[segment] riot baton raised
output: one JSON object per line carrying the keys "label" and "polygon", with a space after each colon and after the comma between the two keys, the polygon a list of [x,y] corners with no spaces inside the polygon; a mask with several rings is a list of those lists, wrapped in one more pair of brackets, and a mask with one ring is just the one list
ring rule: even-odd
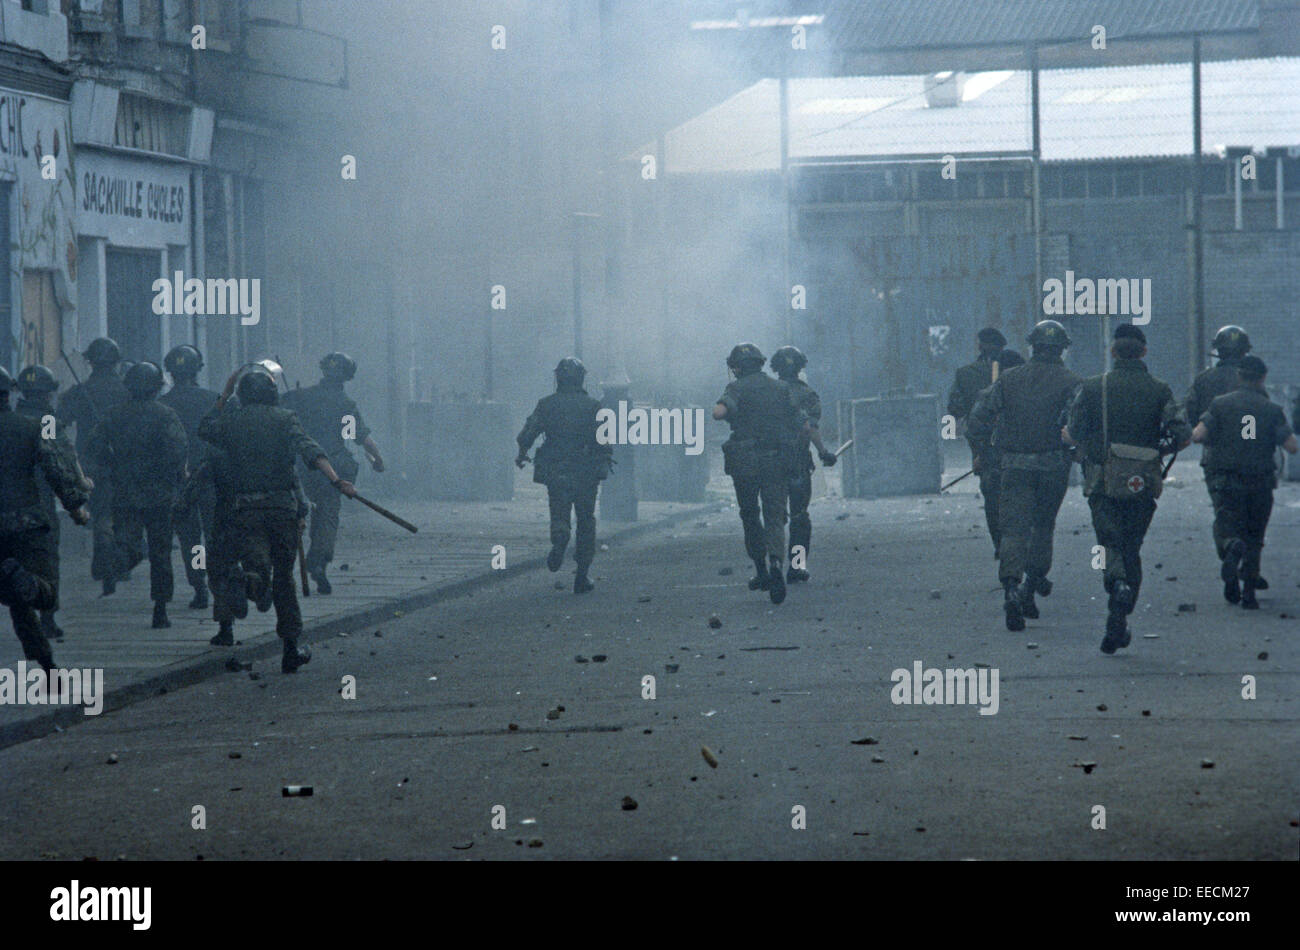
{"label": "riot baton raised", "polygon": [[853,444],[854,440],[850,439],[843,444],[833,453],[836,458],[838,458]]}
{"label": "riot baton raised", "polygon": [[417,533],[417,527],[404,519],[385,508],[364,497],[359,492],[351,496],[364,505],[403,528],[413,533]]}

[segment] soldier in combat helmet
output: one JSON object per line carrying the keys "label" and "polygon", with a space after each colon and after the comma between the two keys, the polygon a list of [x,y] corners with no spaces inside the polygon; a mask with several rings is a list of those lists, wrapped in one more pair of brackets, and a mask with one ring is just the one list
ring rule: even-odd
{"label": "soldier in combat helmet", "polygon": [[[53,397],[58,388],[57,379],[49,368],[39,363],[24,368],[17,377],[17,388],[22,392],[22,400],[15,409],[18,414],[40,421],[44,436],[47,422],[53,425],[55,446],[64,458],[65,462],[77,475],[79,488],[88,493],[95,485],[84,475],[72,443],[56,421]],[[55,505],[55,495],[46,479],[38,479],[41,502],[50,528],[39,540],[47,549],[56,596],[60,578],[60,524]],[[50,640],[63,639],[63,632],[54,618],[58,608],[57,599],[54,606],[39,611],[42,631]]]}
{"label": "soldier in combat helmet", "polygon": [[800,377],[800,373],[807,363],[807,357],[796,347],[789,345],[780,348],[774,353],[770,364],[782,383],[787,386],[808,422],[809,434],[806,438],[797,433],[793,437],[797,445],[803,443],[796,460],[796,470],[791,479],[789,493],[789,557],[786,580],[790,584],[809,581],[809,574],[805,567],[796,565],[797,559],[806,564],[811,542],[811,520],[808,510],[812,494],[812,473],[814,469],[808,442],[815,446],[820,460],[825,467],[834,467],[838,458],[824,446],[820,433],[821,405],[819,395]]}
{"label": "soldier in combat helmet", "polygon": [[111,573],[116,560],[114,545],[113,503],[113,485],[106,472],[100,471],[87,455],[87,444],[93,428],[111,408],[126,401],[129,397],[117,368],[122,358],[118,344],[109,337],[94,339],[83,353],[91,368],[89,376],[82,382],[72,387],[61,396],[58,403],[57,421],[60,426],[75,425],[75,448],[96,485],[90,494],[89,506],[93,542],[91,565],[91,579],[102,581],[104,595],[112,594],[119,579]]}
{"label": "soldier in combat helmet", "polygon": [[547,486],[549,503],[551,550],[547,558],[548,569],[554,573],[561,568],[570,536],[570,509],[576,518],[574,594],[583,594],[593,589],[589,571],[596,549],[595,505],[600,481],[609,476],[614,446],[597,440],[599,402],[583,389],[586,371],[582,362],[572,356],[561,360],[555,368],[556,392],[540,399],[517,438],[518,451],[515,461],[520,469],[528,460],[527,453],[538,436],[546,438],[535,454],[533,481]]}
{"label": "soldier in combat helmet", "polygon": [[[374,471],[381,474],[386,466],[356,403],[346,393],[343,386],[355,376],[357,363],[344,353],[332,352],[320,360],[322,379],[317,385],[285,393],[282,406],[297,413],[307,434],[325,450],[340,478],[350,483],[358,475],[359,467],[345,441],[350,438],[361,444]],[[331,594],[332,586],[325,571],[334,557],[340,514],[340,497],[321,472],[309,467],[302,484],[313,507],[310,519],[310,543],[306,556],[307,569],[321,594]]]}
{"label": "soldier in combat helmet", "polygon": [[750,590],[767,590],[772,603],[781,604],[787,595],[783,564],[787,552],[786,539],[787,503],[791,479],[801,466],[798,437],[811,438],[812,430],[791,389],[762,371],[766,358],[754,343],[737,344],[727,357],[727,366],[735,376],[713,408],[713,418],[727,421],[732,428],[731,436],[723,446],[725,472],[732,477],[742,523],[746,551],[757,571],[749,583]]}
{"label": "soldier in combat helmet", "polygon": [[[164,368],[172,377],[173,387],[158,400],[173,410],[181,420],[188,438],[187,470],[192,473],[197,471],[204,461],[207,445],[197,437],[198,423],[217,401],[218,393],[198,386],[197,376],[204,364],[202,354],[194,345],[184,344],[172,348],[164,358]],[[206,567],[196,566],[196,547],[203,545],[205,557],[197,563],[204,564],[211,551],[215,500],[210,482],[204,482],[181,496],[184,500],[174,513],[174,529],[179,541],[186,577],[194,592],[189,609],[205,609],[209,602],[209,588]]]}
{"label": "soldier in combat helmet", "polygon": [[[980,394],[990,386],[996,378],[999,370],[1008,368],[1000,364],[1000,359],[1007,342],[1005,336],[994,327],[984,327],[977,335],[979,354],[974,362],[958,368],[947,404],[947,413],[959,421],[967,420]],[[999,512],[999,494],[1001,474],[989,446],[969,439],[972,457],[972,469],[979,480],[988,531],[992,540],[996,557],[1001,534]]]}
{"label": "soldier in combat helmet", "polygon": [[[156,398],[164,383],[162,371],[154,362],[138,362],[128,371],[124,383],[131,398],[109,410],[91,433],[87,452],[113,481],[115,577],[129,571],[144,559],[146,537],[150,572],[150,596],[154,605],[151,625],[155,630],[171,626],[166,610],[175,590],[171,557],[172,543],[172,511],[184,478],[188,441],[183,425],[175,412]],[[112,593],[111,584],[104,591]]]}

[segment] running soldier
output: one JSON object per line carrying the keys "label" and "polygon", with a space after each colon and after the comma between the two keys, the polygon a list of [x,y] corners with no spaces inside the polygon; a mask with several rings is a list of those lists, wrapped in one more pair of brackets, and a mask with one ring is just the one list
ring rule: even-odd
{"label": "running soldier", "polygon": [[995,445],[1002,482],[998,489],[1001,542],[998,547],[999,575],[1004,591],[1005,623],[1010,631],[1024,630],[1025,618],[1036,619],[1039,615],[1034,595],[1048,596],[1053,588],[1047,576],[1052,565],[1055,521],[1067,490],[1070,464],[1062,440],[1062,421],[1081,379],[1063,365],[1063,352],[1072,343],[1063,325],[1051,319],[1038,322],[1027,339],[1033,351],[1029,362],[1001,373],[991,386],[980,395],[970,415],[968,431],[972,444]]}
{"label": "running soldier", "polygon": [[1294,455],[1300,447],[1282,409],[1270,400],[1264,387],[1268,368],[1260,358],[1247,355],[1237,362],[1240,388],[1214,399],[1199,419],[1192,435],[1193,442],[1203,443],[1210,462],[1204,471],[1215,509],[1214,537],[1223,541],[1221,573],[1225,599],[1246,609],[1258,609],[1257,596],[1261,554],[1277,481],[1274,454],[1277,446]]}
{"label": "running soldier", "polygon": [[50,529],[47,511],[42,503],[37,478],[44,478],[77,525],[85,525],[91,520],[85,505],[87,498],[78,477],[52,439],[42,438],[42,422],[13,412],[10,400],[16,384],[6,369],[0,366],[0,603],[9,608],[15,633],[21,642],[26,659],[37,662],[48,675],[54,664],[52,649],[42,629],[37,611],[52,611],[57,604],[58,584],[56,567],[51,563],[50,547],[45,536]]}
{"label": "running soldier", "polygon": [[[305,432],[326,451],[332,467],[337,470],[340,478],[350,483],[358,475],[359,467],[346,443],[346,438],[361,443],[374,471],[381,474],[386,466],[356,403],[344,392],[344,385],[355,376],[357,363],[343,353],[334,352],[323,357],[320,364],[323,379],[314,386],[285,393],[282,405],[298,414]],[[302,484],[313,507],[310,519],[310,545],[306,557],[307,569],[321,594],[330,594],[333,588],[326,575],[327,566],[333,560],[340,516],[340,496],[320,472],[309,466]]]}
{"label": "running soldier", "polygon": [[[324,476],[331,489],[353,498],[357,491],[349,481],[340,479],[321,446],[309,437],[294,412],[277,405],[279,389],[271,373],[259,367],[240,375],[240,370],[231,375],[217,403],[199,423],[199,436],[225,454],[229,477],[222,489],[231,499],[228,528],[243,572],[232,604],[234,616],[245,617],[249,598],[264,612],[275,605],[277,634],[282,640],[282,673],[293,673],[312,658],[309,648],[297,646],[303,625],[292,571],[299,541],[299,501],[295,493],[294,461],[298,458]],[[239,406],[223,411],[238,383]]]}
{"label": "running soldier", "polygon": [[814,467],[808,442],[815,446],[823,466],[833,468],[838,458],[823,445],[819,429],[821,407],[819,395],[800,377],[800,373],[807,363],[807,357],[796,347],[788,345],[776,350],[771,361],[771,367],[791,392],[797,405],[807,418],[810,432],[806,438],[797,433],[793,437],[798,448],[795,472],[791,479],[789,491],[789,566],[787,570],[787,583],[808,582],[809,572],[795,562],[806,565],[809,554],[811,537],[811,521],[808,510],[812,493],[812,474]]}
{"label": "running soldier", "polygon": [[[46,366],[35,364],[22,369],[17,379],[17,388],[22,392],[22,400],[16,408],[17,413],[39,421],[45,436],[47,423],[53,428],[55,445],[70,468],[77,474],[79,487],[88,493],[94,486],[81,470],[74,446],[57,422],[53,400],[58,384],[53,372]],[[38,479],[41,502],[50,529],[41,539],[50,559],[51,575],[56,592],[60,585],[60,525],[55,506],[55,496],[46,479]],[[61,640],[64,634],[54,618],[58,607],[57,600],[54,606],[40,611],[41,630],[50,640]]]}
{"label": "running soldier", "polygon": [[795,461],[797,433],[809,439],[812,431],[791,390],[761,370],[767,359],[753,343],[740,343],[727,356],[727,367],[735,375],[712,410],[713,419],[726,420],[731,427],[731,436],[723,446],[725,472],[732,477],[742,523],[746,551],[757,571],[749,583],[750,590],[767,590],[772,604],[782,604],[787,593],[782,564],[787,552],[785,531],[790,483],[801,463]]}
{"label": "running soldier", "polygon": [[1085,381],[1071,407],[1064,440],[1082,447],[1084,458],[1084,494],[1088,499],[1097,540],[1104,550],[1104,586],[1109,596],[1106,630],[1100,649],[1108,655],[1132,642],[1127,620],[1136,605],[1142,579],[1140,549],[1154,514],[1163,481],[1161,457],[1189,445],[1191,430],[1167,383],[1151,376],[1143,360],[1147,351],[1144,331],[1128,323],[1114,329],[1111,353],[1113,357],[1112,371]]}
{"label": "running soldier", "polygon": [[599,483],[609,475],[613,454],[613,444],[600,444],[597,438],[599,402],[587,394],[583,387],[586,371],[580,360],[570,357],[561,360],[555,368],[556,392],[539,400],[517,437],[518,451],[515,462],[520,469],[528,460],[527,452],[539,436],[546,435],[536,454],[533,481],[547,486],[549,503],[551,550],[547,558],[548,569],[554,573],[561,568],[570,536],[570,509],[576,519],[574,594],[583,594],[593,589],[589,571],[596,549],[596,528],[595,509]]}
{"label": "running soldier", "polygon": [[[217,401],[218,393],[198,386],[197,376],[204,364],[200,350],[185,343],[170,350],[164,360],[164,368],[172,376],[173,388],[158,399],[173,410],[180,419],[188,439],[187,471],[194,473],[202,466],[207,446],[197,435],[198,423]],[[174,531],[179,540],[186,577],[194,592],[189,609],[206,609],[209,603],[207,569],[196,565],[197,548],[202,550],[204,564],[212,546],[212,526],[215,502],[210,481],[197,483],[196,491],[182,493],[179,499],[183,502],[174,510]]]}
{"label": "running soldier", "polygon": [[63,394],[58,403],[57,421],[60,427],[75,425],[75,447],[95,485],[89,500],[93,544],[91,564],[91,579],[102,581],[104,595],[111,594],[120,578],[113,576],[112,567],[116,560],[114,544],[113,505],[113,487],[107,472],[99,470],[88,456],[87,447],[91,432],[103,416],[115,406],[128,400],[128,393],[116,369],[121,361],[120,349],[115,341],[106,337],[93,340],[83,355],[91,366],[90,376]]}
{"label": "running soldier", "polygon": [[146,538],[150,571],[150,597],[154,604],[151,628],[159,629],[171,627],[166,608],[175,591],[172,563],[172,512],[184,477],[188,443],[184,427],[175,412],[156,398],[164,383],[162,372],[156,364],[146,361],[133,365],[124,380],[130,399],[108,410],[91,435],[87,450],[99,469],[108,472],[113,485],[114,569],[104,586],[105,595],[114,592],[114,578],[132,569],[144,559]]}
{"label": "running soldier", "polygon": [[[994,327],[986,327],[978,332],[979,355],[974,362],[958,369],[947,405],[947,412],[958,421],[966,421],[980,394],[990,386],[997,377],[998,370],[1007,368],[998,364],[1007,342],[1003,334]],[[967,433],[972,455],[972,468],[979,480],[987,527],[993,544],[996,558],[1001,534],[999,511],[999,493],[1001,477],[996,461],[987,444],[980,444],[970,439]]]}

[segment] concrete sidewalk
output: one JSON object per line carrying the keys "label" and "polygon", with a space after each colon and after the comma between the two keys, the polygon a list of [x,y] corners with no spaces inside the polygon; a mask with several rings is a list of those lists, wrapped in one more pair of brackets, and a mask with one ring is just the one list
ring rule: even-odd
{"label": "concrete sidewalk", "polygon": [[[330,571],[333,594],[299,597],[305,626],[304,642],[377,621],[398,611],[428,604],[539,565],[549,548],[545,489],[520,476],[513,501],[473,503],[413,501],[370,495],[414,523],[420,532],[413,536],[359,505],[345,502],[336,556]],[[249,617],[235,624],[236,649],[213,647],[207,643],[217,629],[210,610],[188,610],[192,590],[186,582],[178,548],[174,549],[175,595],[169,610],[171,629],[152,630],[147,561],[138,566],[112,597],[105,598],[89,575],[90,530],[76,528],[63,513],[61,608],[57,616],[66,637],[53,643],[56,661],[61,668],[103,669],[106,711],[173,687],[194,683],[220,670],[232,652],[244,661],[278,655],[274,610],[263,615],[250,605]],[[84,718],[81,707],[0,705],[0,747],[42,734]],[[598,540],[603,543],[696,516],[712,505],[640,502],[638,523],[598,521]],[[23,656],[18,640],[8,628],[0,636],[0,668],[16,669]],[[564,567],[554,580],[569,585],[573,575],[572,543]],[[492,570],[493,546],[504,545],[507,570]],[[600,584],[601,555],[599,551],[591,575]]]}

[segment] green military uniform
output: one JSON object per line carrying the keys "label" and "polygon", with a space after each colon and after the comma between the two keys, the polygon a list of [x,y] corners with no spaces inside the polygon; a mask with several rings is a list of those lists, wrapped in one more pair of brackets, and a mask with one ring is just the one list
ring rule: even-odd
{"label": "green military uniform", "polygon": [[[1151,376],[1141,359],[1115,358],[1111,372],[1085,381],[1071,407],[1068,425],[1071,436],[1082,448],[1085,461],[1084,494],[1088,498],[1097,541],[1105,549],[1104,587],[1111,596],[1108,638],[1113,641],[1125,633],[1124,616],[1133,611],[1142,580],[1140,549],[1157,506],[1149,486],[1130,499],[1107,496],[1103,483],[1103,466],[1108,451],[1106,441],[1148,449],[1159,449],[1165,436],[1180,446],[1190,438],[1190,428],[1168,384]],[[1106,385],[1107,421],[1103,427],[1102,408],[1102,385]],[[1126,599],[1115,597],[1120,581],[1127,587]]]}
{"label": "green military uniform", "polygon": [[1263,389],[1245,385],[1232,392],[1215,398],[1198,420],[1207,429],[1205,478],[1215,507],[1215,542],[1221,542],[1224,580],[1230,584],[1224,594],[1234,603],[1238,575],[1248,591],[1242,603],[1252,607],[1260,571],[1260,559],[1277,480],[1274,454],[1292,433],[1282,409],[1271,401]]}
{"label": "green military uniform", "polygon": [[[198,435],[225,455],[216,478],[218,497],[229,502],[218,504],[217,533],[222,536],[217,545],[224,547],[229,536],[235,539],[235,556],[245,572],[254,575],[254,596],[262,607],[268,590],[277,615],[276,632],[286,643],[286,656],[302,631],[302,620],[294,580],[293,568],[298,546],[299,499],[296,494],[295,458],[313,467],[317,459],[327,457],[323,448],[306,433],[295,412],[273,404],[248,401],[238,407],[214,408],[199,422]],[[235,611],[237,617],[246,612],[246,596]],[[270,398],[274,399],[274,381],[269,378]],[[230,603],[223,590],[222,603]],[[241,400],[245,396],[241,379]]]}
{"label": "green military uniform", "polygon": [[[87,501],[76,473],[54,440],[43,439],[39,420],[13,412],[7,400],[0,402],[0,602],[9,608],[15,632],[23,646],[25,658],[39,663],[48,670],[53,664],[52,650],[43,632],[37,611],[52,611],[57,606],[58,578],[47,535],[51,528],[48,511],[41,499],[37,469],[68,511],[74,511]],[[0,371],[0,382],[9,390],[8,374]]]}
{"label": "green military uniform", "polygon": [[538,437],[544,435],[546,439],[535,454],[533,481],[547,486],[550,515],[550,535],[552,550],[548,563],[552,570],[558,570],[570,537],[571,509],[576,520],[575,555],[576,566],[575,591],[584,586],[578,579],[586,579],[596,548],[595,508],[599,484],[609,473],[614,445],[598,443],[596,436],[600,404],[581,387],[581,374],[565,379],[557,368],[558,391],[539,400],[516,439],[520,456],[524,456]]}
{"label": "green military uniform", "polygon": [[[197,491],[186,494],[187,501],[176,508],[173,519],[175,534],[179,538],[186,579],[197,595],[193,606],[202,607],[207,584],[206,569],[194,567],[194,548],[202,543],[206,535],[210,547],[215,503],[211,481],[198,483]],[[187,467],[190,472],[196,472],[204,461],[208,447],[197,435],[197,428],[201,419],[216,403],[219,394],[198,386],[193,379],[178,378],[170,391],[159,397],[158,401],[172,409],[181,421],[188,439]]]}
{"label": "green military uniform", "polygon": [[793,439],[807,421],[790,388],[761,371],[761,363],[746,362],[738,371],[742,374],[728,384],[718,402],[725,407],[732,434],[723,447],[726,473],[732,477],[743,529],[745,550],[758,569],[756,590],[770,577],[774,602],[784,598],[784,582],[780,579],[780,566],[787,553],[785,530],[790,480],[804,463]]}
{"label": "green military uniform", "polygon": [[[1220,360],[1214,367],[1202,371],[1194,380],[1185,400],[1185,418],[1193,426],[1208,409],[1213,400],[1238,388],[1240,384],[1238,369],[1242,356],[1232,356]],[[1215,494],[1209,483],[1209,473],[1214,466],[1212,446],[1207,444],[1202,449],[1201,466],[1206,477],[1206,487],[1213,505]],[[1220,560],[1224,557],[1226,539],[1221,536],[1219,529],[1221,522],[1217,515],[1214,520],[1214,538],[1217,554]]]}
{"label": "green military uniform", "polygon": [[[968,428],[967,437],[972,456],[972,464],[975,469],[984,503],[984,510],[987,528],[994,545],[996,555],[1001,536],[999,505],[1001,474],[996,454],[991,445],[972,438]],[[985,352],[974,362],[958,369],[948,398],[947,412],[958,420],[967,420],[981,393],[993,383],[992,370],[997,354]]]}
{"label": "green military uniform", "polygon": [[91,516],[92,544],[91,577],[96,580],[112,580],[112,566],[115,560],[113,512],[113,485],[107,471],[98,468],[87,452],[88,441],[95,426],[113,407],[128,400],[129,395],[112,365],[101,364],[94,367],[85,381],[69,389],[59,398],[57,418],[60,426],[76,425],[75,448],[95,486],[90,495],[88,508]]}
{"label": "green military uniform", "polygon": [[[363,442],[371,432],[357,405],[345,392],[342,381],[323,380],[316,385],[286,393],[281,400],[281,406],[297,414],[305,431],[324,451],[340,478],[351,482],[357,477],[359,466],[343,438],[344,425],[355,422],[355,442]],[[322,473],[309,465],[303,480],[303,486],[312,505],[309,530],[310,544],[306,554],[307,570],[319,580],[334,557],[340,517],[341,496]]]}
{"label": "green military uniform", "polygon": [[99,471],[107,473],[113,487],[114,575],[122,575],[144,560],[146,539],[150,569],[150,598],[156,605],[170,603],[174,590],[172,559],[172,512],[184,475],[189,440],[177,413],[154,398],[133,397],[105,411],[88,439],[87,452]]}
{"label": "green military uniform", "polygon": [[[49,530],[42,537],[41,542],[46,548],[50,559],[51,573],[56,591],[60,585],[60,525],[55,506],[55,495],[46,479],[37,479],[42,508],[45,512]],[[15,410],[20,415],[36,420],[44,430],[43,419],[55,415],[51,393],[28,391]],[[77,455],[73,444],[56,420],[54,442],[68,468],[75,472],[78,464]],[[47,635],[62,636],[53,618],[59,607],[56,600],[54,606],[41,611],[41,624]]]}
{"label": "green military uniform", "polygon": [[[803,448],[804,440],[796,432],[791,437],[796,446],[796,455],[789,491],[789,544],[791,563],[793,562],[795,548],[802,547],[805,559],[809,555],[811,538],[811,521],[809,510],[812,492],[812,473],[815,469],[811,447]],[[796,378],[781,381],[788,388],[795,405],[813,428],[819,427],[822,412],[819,394],[801,379]]]}
{"label": "green military uniform", "polygon": [[1035,352],[1028,363],[1005,371],[978,399],[971,413],[968,431],[973,443],[995,442],[1000,460],[1001,482],[999,489],[999,575],[1004,587],[1018,585],[1024,576],[1027,585],[1020,595],[1020,607],[1034,617],[1033,594],[1051,591],[1045,580],[1052,566],[1054,525],[1068,486],[1069,462],[1061,437],[1062,420],[1081,379],[1065,367],[1059,353]]}

